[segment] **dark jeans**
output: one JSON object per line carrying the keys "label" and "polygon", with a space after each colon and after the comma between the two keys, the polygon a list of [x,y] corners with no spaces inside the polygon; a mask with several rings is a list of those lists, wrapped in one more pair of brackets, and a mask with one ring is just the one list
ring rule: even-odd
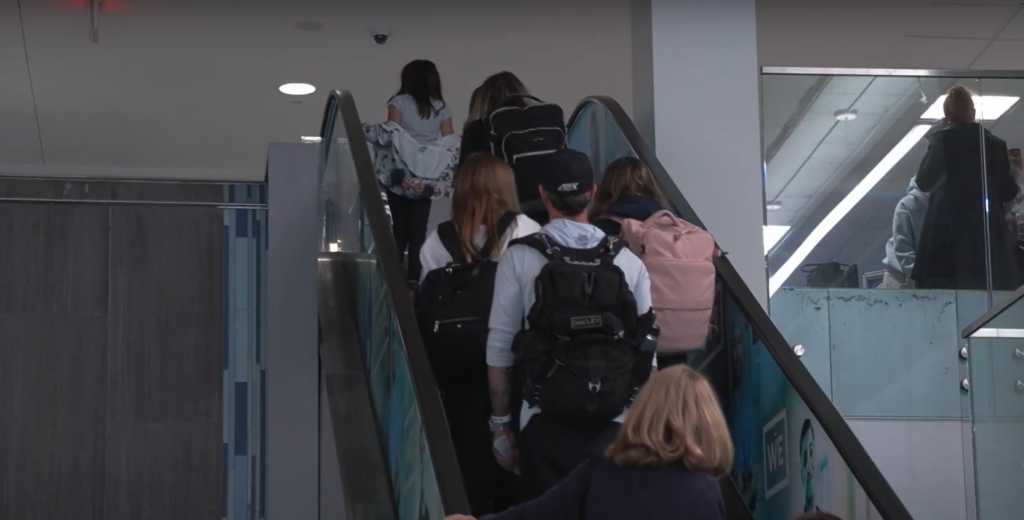
{"label": "dark jeans", "polygon": [[393,224],[393,233],[400,257],[408,252],[407,269],[408,280],[419,281],[422,268],[420,261],[420,251],[425,241],[432,200],[412,199],[394,193],[388,190],[387,199],[390,207]]}
{"label": "dark jeans", "polygon": [[531,500],[541,495],[571,473],[580,464],[590,458],[602,455],[614,440],[621,425],[612,421],[605,425],[583,429],[569,426],[541,413],[531,418],[519,437],[519,467],[521,471],[524,500]]}
{"label": "dark jeans", "polygon": [[500,467],[492,452],[492,435],[488,427],[491,410],[486,367],[482,366],[480,371],[457,373],[437,373],[439,385],[450,430],[472,514],[476,516],[499,512],[515,504],[518,498],[517,481],[515,474]]}

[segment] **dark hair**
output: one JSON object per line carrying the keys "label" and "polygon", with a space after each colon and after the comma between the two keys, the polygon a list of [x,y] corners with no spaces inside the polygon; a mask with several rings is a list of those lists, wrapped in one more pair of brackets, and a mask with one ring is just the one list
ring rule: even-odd
{"label": "dark hair", "polygon": [[437,114],[438,110],[434,105],[434,101],[440,101],[444,107],[444,100],[442,95],[440,75],[435,64],[428,60],[415,60],[405,65],[401,72],[401,86],[396,96],[405,94],[411,96],[417,105],[419,115],[422,119],[427,119]]}
{"label": "dark hair", "polygon": [[812,424],[810,419],[805,419],[801,428],[800,441],[802,443],[806,437],[809,432],[812,432]]}
{"label": "dark hair", "polygon": [[795,520],[842,520],[841,518],[835,515],[829,513],[817,511],[815,512],[811,512],[805,513],[796,518]]}
{"label": "dark hair", "polygon": [[649,169],[639,159],[629,156],[618,158],[608,165],[598,185],[590,215],[591,220],[595,220],[599,217],[604,216],[611,205],[617,202],[625,195],[634,195],[651,200],[664,208],[668,205]]}
{"label": "dark hair", "polygon": [[547,192],[549,203],[557,210],[566,217],[574,217],[584,213],[587,209],[592,198],[590,190],[583,193],[572,195],[562,195],[552,192]]}
{"label": "dark hair", "polygon": [[[510,96],[517,95],[528,95],[529,93],[521,80],[512,73],[507,71],[502,71],[487,78],[480,87],[483,105],[482,112],[485,116],[495,109]],[[507,104],[526,107],[526,99],[519,98]]]}
{"label": "dark hair", "polygon": [[958,85],[949,89],[945,100],[943,104],[944,113],[946,121],[951,124],[975,122],[975,110],[972,91],[963,86]]}

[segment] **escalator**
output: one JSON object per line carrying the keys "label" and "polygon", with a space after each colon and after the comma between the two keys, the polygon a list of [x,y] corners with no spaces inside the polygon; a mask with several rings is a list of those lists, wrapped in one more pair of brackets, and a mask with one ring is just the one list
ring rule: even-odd
{"label": "escalator", "polygon": [[[321,219],[320,293],[321,357],[342,482],[348,518],[440,519],[447,513],[467,512],[467,503],[440,401],[418,329],[388,220],[386,205],[379,194],[368,149],[362,145],[362,126],[351,94],[335,92],[329,98],[321,133]],[[789,520],[806,511],[825,510],[847,520],[887,519],[900,520],[912,518],[838,412],[815,382],[730,263],[726,256],[716,260],[718,293],[714,335],[707,348],[690,362],[712,381],[719,393],[737,449],[733,471],[722,483],[728,519]],[[641,159],[651,170],[675,212],[692,223],[701,222],[621,107],[611,98],[589,97],[579,104],[569,121],[568,145],[588,155],[599,173],[613,159],[628,155]]]}

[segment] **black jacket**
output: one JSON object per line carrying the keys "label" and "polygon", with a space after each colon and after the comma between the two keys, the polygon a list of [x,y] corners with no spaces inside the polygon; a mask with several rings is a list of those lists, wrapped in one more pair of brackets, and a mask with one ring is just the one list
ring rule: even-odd
{"label": "black jacket", "polygon": [[[912,277],[921,288],[964,289],[982,290],[986,288],[985,226],[989,232],[993,289],[1010,291],[1020,285],[1020,275],[1002,205],[1015,199],[1018,187],[1010,172],[1007,144],[977,123],[956,124],[939,133],[930,144],[916,178],[917,186],[929,195],[929,207],[923,225]],[[986,177],[988,192],[983,189],[983,173]],[[982,155],[982,141],[984,141],[984,170]],[[986,198],[990,209],[986,214]]]}
{"label": "black jacket", "polygon": [[459,159],[459,164],[464,163],[467,158],[475,153],[482,152],[491,153],[490,143],[483,120],[478,119],[470,122],[464,126]]}
{"label": "black jacket", "polygon": [[724,504],[718,481],[707,473],[687,469],[680,463],[656,467],[620,467],[607,460],[585,463],[539,498],[495,515],[484,516],[480,520],[560,520],[577,517],[582,520],[676,520],[683,518],[690,520],[725,520]]}
{"label": "black jacket", "polygon": [[592,224],[611,236],[618,236],[621,230],[621,224],[607,217],[627,218],[642,221],[646,220],[659,211],[665,209],[655,201],[633,194],[626,194],[608,207],[604,214],[596,217]]}

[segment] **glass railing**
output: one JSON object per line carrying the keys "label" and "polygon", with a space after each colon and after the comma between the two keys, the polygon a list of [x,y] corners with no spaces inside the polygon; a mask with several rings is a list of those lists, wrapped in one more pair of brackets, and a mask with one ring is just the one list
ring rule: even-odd
{"label": "glass railing", "polygon": [[[794,517],[806,511],[825,510],[849,520],[883,518],[892,520],[912,518],[856,437],[738,275],[726,257],[715,260],[721,297],[715,323],[721,332],[692,363],[703,370],[719,389],[737,450],[732,479],[753,517],[760,520]],[[598,172],[618,156],[633,155],[650,167],[667,199],[681,217],[700,226],[701,222],[621,107],[613,99],[596,97],[582,101],[570,120],[569,146],[588,154]]]}
{"label": "glass railing", "polygon": [[[1024,282],[1024,195],[1020,146],[1024,139],[1024,75],[1017,72],[765,68],[762,77],[762,121],[766,205],[765,248],[770,277],[771,317],[790,343],[804,346],[803,362],[859,436],[911,511],[919,517],[942,518],[951,511],[970,510],[983,499],[973,491],[972,457],[970,420],[987,417],[990,389],[970,383],[985,378],[988,355],[996,350],[964,341],[958,333]],[[932,458],[930,453],[964,447],[946,457]],[[968,350],[977,351],[980,357],[968,359]]]}
{"label": "glass railing", "polygon": [[391,236],[389,217],[374,176],[371,158],[363,136],[363,128],[351,95],[346,92],[333,92],[330,97],[321,132],[320,198],[319,202],[321,253],[340,253],[355,259],[356,267],[350,285],[359,345],[350,346],[362,350],[376,420],[395,498],[398,520],[442,519],[444,515],[469,511],[441,403],[418,329],[396,246]]}
{"label": "glass railing", "polygon": [[1024,302],[1024,286],[996,306],[988,313],[962,331],[962,337],[968,339],[967,355],[968,375],[962,383],[970,389],[972,439],[972,448],[969,455],[969,477],[973,477],[977,518],[981,520],[1010,518],[1024,511],[1024,446]]}

